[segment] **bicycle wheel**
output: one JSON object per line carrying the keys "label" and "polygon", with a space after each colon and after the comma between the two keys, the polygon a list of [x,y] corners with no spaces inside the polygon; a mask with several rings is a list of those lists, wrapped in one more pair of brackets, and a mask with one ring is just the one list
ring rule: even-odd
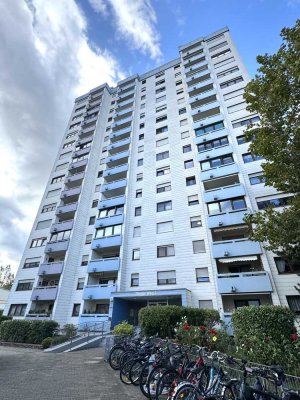
{"label": "bicycle wheel", "polygon": [[150,373],[149,377],[146,384],[147,386],[147,397],[150,399],[155,399],[156,395],[156,389],[157,383],[158,381],[165,371],[165,369],[160,367],[153,369]]}
{"label": "bicycle wheel", "polygon": [[135,360],[132,364],[129,373],[129,378],[132,384],[137,386],[138,384],[139,386],[139,381],[140,373],[145,363],[145,360],[143,359],[137,359],[139,360]]}
{"label": "bicycle wheel", "polygon": [[210,377],[210,367],[205,366],[199,375],[199,379],[197,385],[198,390],[203,394],[206,392],[209,385]]}
{"label": "bicycle wheel", "polygon": [[121,346],[116,346],[111,349],[108,360],[109,364],[113,370],[119,370],[120,366],[120,360],[122,356],[125,352],[124,348]]}
{"label": "bicycle wheel", "polygon": [[119,367],[122,368],[123,365],[128,361],[134,358],[135,354],[136,353],[132,350],[127,350],[129,351],[124,352],[120,359]]}
{"label": "bicycle wheel", "polygon": [[178,373],[174,370],[167,370],[159,379],[157,383],[156,390],[156,400],[166,400],[173,397],[176,388],[179,380]]}
{"label": "bicycle wheel", "polygon": [[198,388],[194,385],[189,383],[186,383],[179,387],[174,397],[173,396],[173,400],[203,400],[203,397],[201,393]]}
{"label": "bicycle wheel", "polygon": [[148,398],[148,393],[147,384],[149,377],[150,374],[153,368],[152,366],[153,362],[146,362],[143,366],[140,372],[139,379],[139,383],[140,389],[143,395]]}
{"label": "bicycle wheel", "polygon": [[231,382],[230,382],[223,387],[221,395],[222,395],[222,399],[227,400],[234,400],[238,398],[239,398],[240,392],[240,382],[238,381],[233,381]]}
{"label": "bicycle wheel", "polygon": [[123,383],[128,385],[132,383],[131,382],[129,376],[130,371],[131,367],[134,362],[134,359],[130,359],[122,365],[120,369],[120,378]]}

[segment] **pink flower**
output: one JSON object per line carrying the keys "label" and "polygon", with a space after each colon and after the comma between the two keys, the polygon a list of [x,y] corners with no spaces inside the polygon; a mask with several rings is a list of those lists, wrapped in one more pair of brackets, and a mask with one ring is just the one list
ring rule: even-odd
{"label": "pink flower", "polygon": [[206,331],[206,327],[204,325],[200,325],[202,326],[199,326],[199,330],[202,332]]}

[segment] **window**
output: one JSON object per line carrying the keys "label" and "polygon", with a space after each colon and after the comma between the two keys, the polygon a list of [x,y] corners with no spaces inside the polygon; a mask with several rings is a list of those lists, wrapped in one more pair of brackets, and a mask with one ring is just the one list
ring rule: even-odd
{"label": "window", "polygon": [[243,81],[244,80],[242,76],[241,76],[239,77],[238,77],[229,81],[224,82],[220,84],[220,88],[222,89],[226,88],[235,84],[237,84]]}
{"label": "window", "polygon": [[81,261],[81,266],[85,266],[88,265],[89,257],[89,255],[83,255]]}
{"label": "window", "polygon": [[245,209],[246,207],[246,203],[244,197],[239,197],[235,198],[221,201],[211,202],[213,203],[208,203],[207,208],[208,206],[208,213],[211,215],[217,214],[219,213],[226,212],[234,210]]}
{"label": "window", "polygon": [[168,138],[166,138],[156,141],[156,147],[160,147],[169,143],[168,140]]}
{"label": "window", "polygon": [[166,73],[163,71],[159,72],[155,75],[155,78],[157,78],[162,76]]}
{"label": "window", "polygon": [[138,146],[138,153],[145,151],[144,150],[144,146],[142,145],[140,146]]}
{"label": "window", "polygon": [[61,189],[54,189],[56,190],[48,191],[48,192],[46,196],[46,198],[49,198],[57,196],[61,191]]}
{"label": "window", "polygon": [[137,182],[139,181],[142,181],[143,179],[143,173],[139,173],[138,175],[137,173],[137,180],[136,178]]}
{"label": "window", "polygon": [[48,238],[45,237],[41,238],[33,239],[31,243],[30,248],[41,247],[45,245],[47,239]]}
{"label": "window", "polygon": [[209,277],[208,268],[204,267],[205,268],[196,268],[196,282],[209,282]]}
{"label": "window", "polygon": [[195,176],[191,176],[193,177],[187,177],[186,180],[186,186],[196,185],[194,184],[196,184],[196,180]]}
{"label": "window", "polygon": [[212,168],[218,167],[222,165],[225,165],[230,164],[234,162],[232,154],[228,154],[220,157],[211,159],[208,161],[204,161],[200,163],[201,167],[202,170],[206,170]]}
{"label": "window", "polygon": [[194,167],[194,161],[192,160],[187,160],[185,161],[184,162],[184,168],[187,169]]}
{"label": "window", "polygon": [[131,276],[131,287],[135,287],[139,286],[139,273],[132,273]]}
{"label": "window", "polygon": [[98,200],[93,200],[92,204],[92,208],[96,208],[98,205]]}
{"label": "window", "polygon": [[63,181],[63,180],[65,176],[66,175],[62,175],[60,176],[54,177],[51,182],[51,184],[58,183],[62,181]]}
{"label": "window", "polygon": [[184,103],[185,101],[185,100],[182,96],[182,98],[177,99],[177,103],[178,105]]}
{"label": "window", "polygon": [[156,108],[156,112],[161,112],[167,109],[167,105],[166,104],[161,106],[160,106]]}
{"label": "window", "polygon": [[259,116],[256,116],[249,118],[239,121],[233,121],[232,124],[233,128],[237,128],[242,126],[246,126],[250,124],[253,124],[260,121],[260,120]]}
{"label": "window", "polygon": [[190,217],[190,224],[191,228],[195,228],[203,226],[202,225],[201,216],[193,216],[195,217]]}
{"label": "window", "polygon": [[246,103],[247,102],[243,101],[239,103],[228,107],[227,108],[229,114],[232,113],[234,113],[245,109],[246,107]]}
{"label": "window", "polygon": [[177,95],[179,95],[183,94],[183,89],[178,89],[176,92]]}
{"label": "window", "polygon": [[161,193],[166,192],[171,190],[171,183],[169,182],[161,184],[160,184],[156,186],[156,193]]}
{"label": "window", "polygon": [[66,142],[63,146],[63,149],[70,147],[72,147],[75,142],[75,140],[67,143]]}
{"label": "window", "polygon": [[216,54],[212,56],[211,55],[212,60],[219,59],[217,58],[223,57],[223,56],[231,53],[231,50],[229,49],[227,49],[222,52]]}
{"label": "window", "polygon": [[156,98],[156,103],[166,100],[166,95],[164,95],[162,96]]}
{"label": "window", "polygon": [[116,215],[123,214],[124,210],[124,206],[122,205],[118,205],[120,206],[115,206],[103,209],[99,211],[99,218],[103,218],[112,216]]}
{"label": "window", "polygon": [[266,180],[265,176],[261,173],[257,174],[253,174],[249,175],[249,180],[251,185],[254,185],[264,183],[266,182]]}
{"label": "window", "polygon": [[142,80],[141,84],[146,84],[146,80]]}
{"label": "window", "polygon": [[245,135],[241,135],[236,137],[237,141],[237,142],[239,145],[242,144],[249,142],[251,140],[247,140]]}
{"label": "window", "polygon": [[140,105],[140,109],[144,109],[145,107],[145,103],[143,103]]}
{"label": "window", "polygon": [[95,220],[96,218],[97,217],[93,216],[89,218],[89,225],[94,225],[95,224]]}
{"label": "window", "polygon": [[90,244],[92,241],[93,235],[92,234],[88,234],[87,236],[86,234],[85,244]]}
{"label": "window", "polygon": [[137,249],[133,249],[132,252],[132,260],[140,260],[140,250],[139,248]]}
{"label": "window", "polygon": [[146,95],[142,95],[141,97],[141,101],[145,100],[146,99]]}
{"label": "window", "polygon": [[140,114],[140,119],[145,118],[145,113],[144,112]]}
{"label": "window", "polygon": [[141,92],[145,92],[146,91],[146,87],[142,87],[141,90]]}
{"label": "window", "polygon": [[44,205],[41,211],[41,213],[51,212],[52,211],[56,209],[56,204],[58,203],[51,203],[53,204]]}
{"label": "window", "polygon": [[179,65],[174,66],[174,70],[176,70],[176,69],[180,68],[180,64],[177,64]]}
{"label": "window", "polygon": [[100,165],[101,165],[105,164],[105,160],[107,159],[103,158],[101,159],[100,160]]}
{"label": "window", "polygon": [[225,76],[229,75],[240,70],[239,69],[237,66],[233,66],[235,67],[232,67],[228,69],[217,74],[217,78],[221,78]]}
{"label": "window", "polygon": [[212,300],[199,300],[199,308],[202,309],[213,309],[213,304]]}
{"label": "window", "polygon": [[49,241],[50,243],[58,241],[65,240],[69,239],[71,232],[71,230],[67,230],[59,232],[55,233],[52,233]]}
{"label": "window", "polygon": [[217,139],[207,142],[200,144],[198,144],[197,149],[198,147],[198,152],[201,152],[212,149],[212,148],[216,148],[227,145],[229,142],[227,137],[222,137],[224,138]]}
{"label": "window", "polygon": [[161,87],[161,88],[156,89],[155,93],[158,94],[163,92],[167,89],[165,87]]}
{"label": "window", "polygon": [[188,196],[188,205],[190,206],[199,204],[199,202],[198,195],[190,195],[192,196]]}
{"label": "window", "polygon": [[175,82],[175,85],[178,86],[182,84],[182,80],[179,80]]}
{"label": "window", "polygon": [[133,229],[133,237],[140,237],[141,235],[141,226],[135,226]]}
{"label": "window", "polygon": [[66,135],[66,139],[68,139],[74,136],[76,136],[77,132],[76,131],[71,133],[70,133]]}
{"label": "window", "polygon": [[145,128],[145,123],[141,123],[139,126],[140,130],[141,129]]}
{"label": "window", "polygon": [[182,132],[181,135],[181,139],[184,139],[189,137],[190,136],[189,131],[184,131],[186,132]]}
{"label": "window", "polygon": [[37,223],[36,230],[45,229],[49,227],[51,225],[52,221],[51,219],[48,220],[40,221]]}
{"label": "window", "polygon": [[83,290],[84,286],[85,278],[78,278],[76,290]]}
{"label": "window", "polygon": [[80,308],[80,303],[75,303],[77,304],[73,304],[72,316],[75,317],[79,316]]}
{"label": "window", "polygon": [[168,166],[166,167],[160,168],[156,170],[156,176],[162,176],[170,173],[170,167]]}
{"label": "window", "polygon": [[32,290],[34,282],[34,280],[19,280],[16,289],[16,291],[25,291]]}
{"label": "window", "polygon": [[142,214],[142,208],[140,207],[135,207],[135,216],[141,216]]}
{"label": "window", "polygon": [[180,75],[181,77],[181,72],[177,72],[176,74],[175,72],[175,78],[179,77]]}
{"label": "window", "polygon": [[144,134],[140,134],[139,136],[139,140],[143,140],[144,138]]}
{"label": "window", "polygon": [[169,151],[167,151],[160,153],[156,154],[156,161],[158,161],[169,158]]}
{"label": "window", "polygon": [[109,226],[103,227],[105,228],[96,229],[96,233],[95,238],[110,237],[108,236],[120,235],[121,233],[122,227],[121,223],[120,225],[115,225]]}
{"label": "window", "polygon": [[100,185],[96,185],[95,188],[95,192],[100,192],[100,189],[101,185],[99,184]]}
{"label": "window", "polygon": [[300,270],[300,260],[299,260],[292,262],[279,257],[274,257],[274,260],[279,274],[290,273],[295,273],[299,274]]}
{"label": "window", "polygon": [[193,248],[193,253],[195,254],[202,253],[206,252],[205,245],[205,244],[204,240],[196,240],[198,241],[194,241],[192,242]]}
{"label": "window", "polygon": [[243,159],[244,163],[248,163],[259,160],[261,160],[264,158],[261,156],[256,155],[249,153],[244,153],[246,154],[242,154]]}
{"label": "window", "polygon": [[59,157],[59,159],[61,159],[69,157],[72,153],[72,151],[68,151],[70,152],[62,153]]}
{"label": "window", "polygon": [[165,83],[165,79],[161,79],[161,80],[155,82],[155,85],[158,86]]}
{"label": "window", "polygon": [[207,125],[207,126],[196,129],[195,132],[196,136],[200,136],[204,134],[212,132],[217,130],[222,129],[224,128],[224,124],[223,121],[220,121],[213,124]]}
{"label": "window", "polygon": [[24,269],[29,268],[34,268],[39,267],[40,263],[41,257],[35,257],[33,258],[27,258],[26,257],[25,262],[23,266]]}
{"label": "window", "polygon": [[101,178],[103,175],[103,171],[99,171],[97,175],[97,178]]}
{"label": "window", "polygon": [[191,144],[187,145],[186,145],[182,147],[183,151],[183,153],[186,153],[191,151],[192,150],[191,145]]}
{"label": "window", "polygon": [[163,271],[157,272],[157,285],[163,285],[172,284],[176,284],[176,274],[175,270],[171,270],[173,271]]}
{"label": "window", "polygon": [[157,203],[157,212],[161,212],[165,211],[172,210],[172,201],[164,201],[166,202],[161,202]]}
{"label": "window", "polygon": [[258,209],[261,210],[262,210],[268,207],[272,206],[276,208],[277,207],[283,207],[288,205],[289,200],[291,197],[292,196],[287,196],[289,197],[275,198],[271,199],[262,201],[257,201]]}
{"label": "window", "polygon": [[156,123],[159,123],[164,121],[167,120],[167,115],[163,115],[156,118]]}
{"label": "window", "polygon": [[168,131],[168,126],[164,126],[156,129],[156,134],[160,134]]}
{"label": "window", "polygon": [[180,126],[184,126],[188,124],[188,120],[186,119],[180,121]]}
{"label": "window", "polygon": [[289,307],[292,311],[298,315],[300,314],[300,295],[295,295],[297,296],[286,296]]}
{"label": "window", "polygon": [[136,198],[141,198],[142,196],[142,189],[138,189],[137,191],[136,189]]}
{"label": "window", "polygon": [[143,159],[138,159],[137,164],[137,166],[142,166],[143,164]]}
{"label": "window", "polygon": [[234,300],[235,307],[236,309],[241,307],[250,306],[260,306],[260,300],[258,299],[246,299],[244,300]]}
{"label": "window", "polygon": [[182,108],[180,109],[179,110],[179,115],[181,115],[185,113],[186,113],[186,108]]}
{"label": "window", "polygon": [[225,42],[222,42],[210,48],[209,47],[209,52],[212,52],[222,47],[223,47],[228,44],[227,41],[223,41]]}
{"label": "window", "polygon": [[27,304],[12,304],[10,307],[8,315],[11,316],[24,316],[26,310]]}
{"label": "window", "polygon": [[168,221],[164,222],[158,223],[156,225],[156,232],[157,234],[169,232],[173,232],[173,221]]}
{"label": "window", "polygon": [[225,94],[223,96],[225,100],[227,100],[237,97],[242,96],[244,92],[244,88],[242,88]]}
{"label": "window", "polygon": [[166,245],[162,246],[158,246],[157,249],[157,257],[159,258],[175,256],[175,249],[174,245]]}

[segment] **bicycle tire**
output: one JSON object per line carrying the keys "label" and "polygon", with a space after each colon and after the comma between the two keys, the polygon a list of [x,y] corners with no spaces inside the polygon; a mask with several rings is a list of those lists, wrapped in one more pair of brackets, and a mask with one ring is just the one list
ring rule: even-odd
{"label": "bicycle tire", "polygon": [[197,387],[197,386],[190,383],[185,383],[180,386],[176,392],[172,400],[203,400],[203,396],[202,394]]}
{"label": "bicycle tire", "polygon": [[136,386],[140,385],[139,384],[139,381],[140,373],[144,364],[145,364],[145,360],[143,359],[136,359],[131,366],[129,373],[129,378],[132,384]]}
{"label": "bicycle tire", "polygon": [[120,368],[120,360],[122,356],[125,352],[125,348],[124,350],[123,346],[117,345],[112,348],[109,354],[108,361],[111,368],[115,370],[119,370]]}
{"label": "bicycle tire", "polygon": [[120,369],[120,380],[125,384],[129,385],[133,382],[130,381],[129,375],[131,367],[134,361],[133,359],[129,359],[128,361],[124,363]]}
{"label": "bicycle tire", "polygon": [[[166,400],[173,397],[175,390],[175,380],[179,381],[179,377],[177,371],[173,370],[168,370],[163,373],[163,374],[159,379],[157,383],[156,390],[156,400]],[[178,381],[177,383],[176,381],[176,387],[177,385]]]}
{"label": "bicycle tire", "polygon": [[146,362],[143,367],[140,373],[139,380],[139,386],[142,393],[146,398],[148,398],[147,381],[148,383],[149,376],[152,370],[152,368],[153,362]]}
{"label": "bicycle tire", "polygon": [[150,399],[155,399],[156,397],[156,386],[159,379],[162,376],[166,369],[161,367],[157,367],[152,370],[149,375],[146,386],[147,386],[147,397]]}

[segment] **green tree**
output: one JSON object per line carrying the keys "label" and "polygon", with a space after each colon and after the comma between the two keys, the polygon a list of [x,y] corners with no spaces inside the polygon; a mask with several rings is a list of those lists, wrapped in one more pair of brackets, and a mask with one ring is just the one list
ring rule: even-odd
{"label": "green tree", "polygon": [[276,211],[271,207],[261,212],[254,213],[246,218],[246,222],[253,224],[250,239],[262,242],[265,248],[274,252],[288,260],[290,264],[299,265],[300,255],[300,122],[300,20],[297,20],[295,26],[291,28],[285,28],[281,31],[282,43],[277,53],[270,55],[266,54],[256,57],[259,64],[258,73],[252,81],[246,86],[245,97],[248,105],[246,109],[253,113],[260,113],[260,124],[248,126],[246,133],[247,137],[252,140],[250,147],[250,152],[265,157],[262,166],[266,180],[266,185],[273,186],[280,192],[294,194],[289,201],[289,206],[281,212]]}
{"label": "green tree", "polygon": [[14,275],[11,270],[11,266],[9,265],[5,266],[0,266],[0,288],[9,289],[10,289],[13,283],[14,279]]}

